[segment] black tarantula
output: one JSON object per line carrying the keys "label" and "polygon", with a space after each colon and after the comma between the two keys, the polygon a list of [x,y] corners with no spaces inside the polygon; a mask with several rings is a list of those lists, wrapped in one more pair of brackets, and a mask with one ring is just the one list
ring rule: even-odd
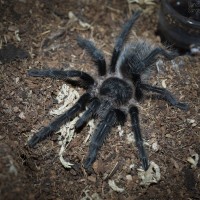
{"label": "black tarantula", "polygon": [[[143,169],[146,171],[150,165],[145,150],[139,124],[138,110],[134,102],[142,100],[143,95],[143,91],[156,93],[156,95],[167,101],[171,105],[183,110],[187,110],[188,108],[187,104],[181,103],[174,98],[170,92],[163,88],[156,87],[145,83],[141,76],[153,65],[154,65],[160,54],[169,60],[175,58],[176,54],[165,50],[159,47],[156,48],[146,42],[139,40],[128,45],[127,44],[123,50],[123,45],[133,25],[140,15],[140,11],[136,11],[129,20],[124,25],[121,32],[116,41],[113,52],[109,69],[106,69],[106,63],[103,53],[90,41],[79,37],[77,40],[80,47],[86,50],[93,60],[97,68],[100,77],[97,81],[91,76],[85,72],[74,70],[62,71],[64,70],[50,69],[42,70],[32,69],[28,71],[28,75],[35,77],[49,77],[62,80],[74,85],[80,86],[86,89],[86,93],[83,94],[74,105],[74,106],[57,118],[47,126],[43,128],[32,137],[28,142],[29,147],[33,147],[40,141],[51,135],[58,130],[64,124],[68,122],[87,106],[85,111],[75,124],[76,129],[80,128],[93,117],[96,116],[101,120],[91,138],[88,155],[84,163],[84,168],[87,170],[91,169],[92,165],[96,158],[97,154],[109,132],[111,131],[111,128],[117,124],[123,125],[125,123],[127,114],[129,114],[131,119],[132,127],[134,133],[135,139]],[[71,78],[78,77],[78,80],[73,79]]]}

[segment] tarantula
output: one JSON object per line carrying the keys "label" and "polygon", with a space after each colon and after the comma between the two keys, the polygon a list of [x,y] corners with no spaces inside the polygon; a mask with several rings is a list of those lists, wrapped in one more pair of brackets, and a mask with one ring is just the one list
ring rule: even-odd
{"label": "tarantula", "polygon": [[[78,45],[85,50],[92,58],[97,68],[100,77],[96,80],[88,74],[82,71],[73,70],[63,71],[65,70],[50,69],[42,70],[32,69],[28,71],[28,75],[35,77],[49,77],[62,80],[74,85],[83,87],[87,90],[70,109],[63,114],[62,114],[47,126],[43,128],[32,137],[28,142],[29,147],[33,147],[40,141],[51,135],[58,130],[64,124],[68,122],[76,116],[81,111],[86,109],[74,126],[77,130],[89,121],[93,117],[98,117],[100,121],[96,128],[92,136],[87,157],[84,163],[84,168],[87,170],[91,168],[99,150],[103,144],[106,137],[113,127],[117,124],[123,125],[126,122],[127,114],[129,114],[131,119],[132,127],[134,133],[135,139],[143,169],[146,171],[150,165],[145,150],[139,124],[139,113],[135,103],[141,100],[143,96],[143,91],[156,93],[160,97],[165,100],[173,106],[183,110],[188,110],[188,104],[178,102],[170,92],[163,88],[156,87],[145,83],[142,75],[150,68],[154,65],[160,54],[169,60],[170,60],[176,57],[176,53],[169,52],[159,47],[156,48],[146,42],[139,40],[123,47],[124,44],[133,25],[138,18],[141,12],[140,11],[136,11],[129,20],[125,23],[119,36],[117,37],[113,52],[109,69],[106,69],[106,62],[103,54],[91,41],[78,37]],[[77,79],[72,79],[76,77]]]}

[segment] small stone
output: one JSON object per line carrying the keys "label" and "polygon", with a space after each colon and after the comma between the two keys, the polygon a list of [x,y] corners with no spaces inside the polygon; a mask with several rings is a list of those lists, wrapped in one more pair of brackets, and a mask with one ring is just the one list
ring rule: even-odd
{"label": "small stone", "polygon": [[24,112],[22,112],[19,114],[19,118],[24,119],[25,119],[25,117]]}
{"label": "small stone", "polygon": [[197,124],[195,123],[193,123],[192,126],[193,127],[197,126]]}
{"label": "small stone", "polygon": [[102,175],[105,171],[105,166],[102,161],[103,160],[96,160],[93,165],[93,168],[96,174],[97,172],[97,174],[102,173]]}
{"label": "small stone", "polygon": [[88,180],[94,183],[96,182],[96,177],[94,176],[88,176]]}
{"label": "small stone", "polygon": [[15,32],[17,29],[15,26],[11,25],[8,27],[8,31],[13,32]]}
{"label": "small stone", "polygon": [[129,181],[132,181],[132,176],[130,175],[126,175],[126,179]]}
{"label": "small stone", "polygon": [[21,78],[17,77],[15,79],[16,84],[18,84],[20,79]]}
{"label": "small stone", "polygon": [[195,121],[194,119],[187,119],[188,123],[192,124],[196,122]]}
{"label": "small stone", "polygon": [[165,137],[169,138],[173,138],[171,134],[166,134]]}
{"label": "small stone", "polygon": [[162,84],[163,88],[166,88],[167,87],[166,84],[167,79],[163,79],[165,80],[162,80]]}
{"label": "small stone", "polygon": [[155,142],[152,144],[152,148],[156,153],[159,149],[159,146],[157,142]]}
{"label": "small stone", "polygon": [[13,110],[15,113],[19,112],[19,109],[16,105],[13,109]]}

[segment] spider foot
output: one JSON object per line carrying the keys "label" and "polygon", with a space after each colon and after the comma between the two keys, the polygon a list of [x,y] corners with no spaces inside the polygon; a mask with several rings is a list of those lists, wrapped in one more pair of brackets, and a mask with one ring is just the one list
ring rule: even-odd
{"label": "spider foot", "polygon": [[161,48],[158,48],[158,52],[162,55],[169,60],[172,60],[179,56],[179,53],[176,51],[167,51]]}
{"label": "spider foot", "polygon": [[189,105],[185,103],[178,102],[175,106],[176,107],[182,110],[188,111],[189,107]]}
{"label": "spider foot", "polygon": [[179,56],[179,53],[176,51],[174,51],[167,54],[169,55],[166,57],[170,60],[172,60]]}
{"label": "spider foot", "polygon": [[34,77],[41,77],[46,76],[48,71],[46,70],[31,69],[30,69],[28,72],[28,75]]}
{"label": "spider foot", "polygon": [[40,136],[36,134],[37,135],[35,135],[28,141],[28,145],[31,149],[32,148],[40,141]]}
{"label": "spider foot", "polygon": [[142,166],[145,171],[147,171],[149,167],[149,163],[147,157],[143,157],[142,159],[141,157]]}
{"label": "spider foot", "polygon": [[138,102],[142,100],[144,96],[142,90],[141,92],[140,88],[136,88],[135,93],[136,100],[138,101]]}
{"label": "spider foot", "polygon": [[84,168],[87,169],[91,168],[92,165],[95,160],[95,158],[93,157],[87,157],[84,163]]}
{"label": "spider foot", "polygon": [[92,175],[90,174],[94,173],[94,171],[92,167],[92,165],[95,159],[90,157],[88,157],[85,161],[83,166],[88,175]]}
{"label": "spider foot", "polygon": [[46,127],[42,128],[39,132],[32,136],[32,137],[28,142],[28,146],[32,148],[39,142],[43,140],[51,134],[53,130],[49,125],[48,127]]}

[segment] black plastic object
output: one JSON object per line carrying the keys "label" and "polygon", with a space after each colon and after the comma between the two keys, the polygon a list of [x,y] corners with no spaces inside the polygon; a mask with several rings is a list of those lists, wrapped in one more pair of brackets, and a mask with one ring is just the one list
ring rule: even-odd
{"label": "black plastic object", "polygon": [[162,40],[163,38],[167,41],[171,44],[172,44],[176,47],[183,50],[191,50],[192,46],[199,47],[200,47],[200,0],[161,0],[161,5],[159,13],[158,32],[161,36]]}

